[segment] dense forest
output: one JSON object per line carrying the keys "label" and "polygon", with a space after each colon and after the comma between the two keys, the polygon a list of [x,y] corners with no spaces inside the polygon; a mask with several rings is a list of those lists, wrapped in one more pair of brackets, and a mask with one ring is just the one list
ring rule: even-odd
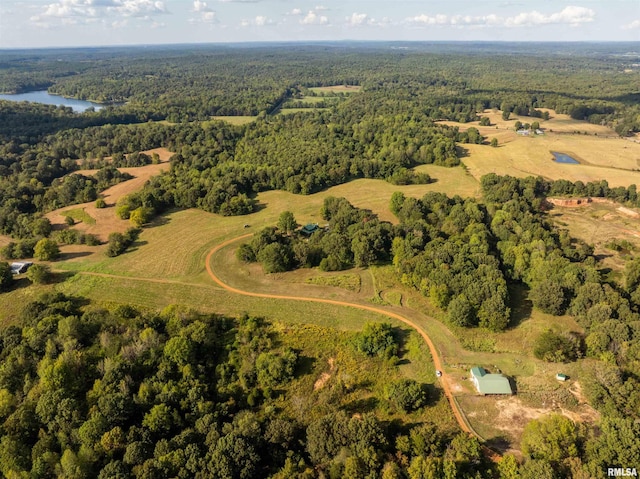
{"label": "dense forest", "polygon": [[[632,416],[607,411],[597,433],[562,416],[551,416],[529,423],[521,444],[528,459],[521,465],[509,454],[497,466],[484,458],[478,440],[463,433],[443,432],[428,421],[417,424],[379,420],[374,413],[352,414],[343,399],[348,393],[344,386],[311,393],[315,398],[312,408],[302,406],[290,390],[305,373],[297,350],[281,345],[280,334],[264,319],[245,316],[237,319],[207,315],[172,306],[161,312],[141,312],[127,305],[104,311],[60,294],[49,294],[26,306],[19,326],[0,331],[0,470],[4,477],[195,478],[317,478],[505,478],[596,477],[609,464],[632,464],[638,459],[638,424]],[[381,361],[393,360],[398,352],[398,337],[388,324],[370,324],[347,340],[354,355],[379,357]],[[423,386],[409,379],[389,383],[380,401],[392,410],[409,411],[422,408],[430,399]]]}
{"label": "dense forest", "polygon": [[[291,393],[309,374],[309,361],[266,319],[247,316],[231,318],[170,307],[163,311],[140,311],[128,305],[106,308],[54,292],[28,304],[15,324],[0,330],[0,472],[4,477],[195,478],[506,478],[539,479],[601,476],[605,467],[640,464],[640,259],[629,259],[621,279],[604,274],[591,247],[554,226],[548,217],[547,196],[597,196],[640,207],[636,186],[610,188],[606,181],[590,183],[490,175],[481,179],[482,198],[472,199],[432,192],[416,199],[395,192],[389,207],[399,220],[393,225],[341,198],[327,197],[320,213],[327,223],[310,235],[301,235],[293,214],[284,211],[278,224],[260,231],[236,252],[242,261],[259,261],[267,273],[314,266],[328,272],[391,263],[400,283],[423,294],[451,327],[500,332],[512,327],[513,289],[525,290],[534,308],[552,316],[571,315],[585,334],[542,333],[531,352],[541,361],[566,362],[588,357],[594,366],[583,382],[584,392],[602,417],[592,428],[555,415],[532,421],[522,436],[522,461],[508,454],[498,465],[487,461],[477,438],[439,428],[430,418],[410,414],[428,410],[437,397],[433,386],[406,379],[393,381],[373,399],[388,415],[351,404],[345,399],[356,387],[341,383],[318,393],[305,392],[313,401],[305,403]],[[97,237],[54,230],[43,214],[64,206],[97,200],[104,189],[129,178],[116,168],[154,163],[160,159],[140,152],[163,146],[172,152],[169,171],[150,180],[141,190],[120,200],[114,213],[138,226],[170,208],[197,208],[227,216],[256,212],[258,192],[277,189],[305,196],[358,178],[379,178],[396,185],[425,184],[438,180],[413,168],[424,163],[456,168],[463,162],[461,143],[489,145],[475,127],[462,132],[437,120],[476,121],[487,107],[543,119],[543,107],[613,129],[622,137],[640,131],[638,58],[625,45],[409,44],[212,46],[0,52],[0,92],[20,92],[46,88],[53,93],[105,103],[105,109],[76,114],[70,108],[0,101],[0,233],[14,238],[0,253],[7,260],[33,256],[45,262],[59,256],[58,244],[97,244]],[[377,361],[392,371],[405,359],[401,336],[390,324],[369,324],[340,343],[359,361]],[[105,249],[108,257],[120,255],[136,241],[141,230],[133,227],[123,234],[113,232]],[[0,261],[0,297],[15,285],[8,263]],[[325,94],[313,87],[357,84],[358,93]],[[29,282],[46,283],[53,273],[38,264],[29,271]],[[234,125],[211,118],[220,115],[254,115],[248,124]],[[75,173],[83,166],[99,168],[91,177]],[[284,103],[301,110],[279,115]]]}
{"label": "dense forest", "polygon": [[[176,152],[171,172],[157,180],[141,203],[159,210],[169,206],[194,207],[225,214],[244,214],[254,210],[254,193],[270,188],[305,194],[361,177],[382,178],[395,184],[428,183],[430,178],[412,173],[413,165],[431,163],[453,166],[460,162],[455,142],[483,143],[483,139],[475,128],[461,134],[457,129],[434,124],[435,120],[471,121],[479,119],[478,113],[489,107],[540,118],[542,107],[615,128],[621,135],[640,130],[637,96],[638,72],[633,69],[633,57],[621,55],[616,48],[565,46],[573,55],[557,55],[555,46],[489,45],[478,46],[413,44],[402,50],[374,44],[357,47],[347,45],[245,48],[241,47],[206,47],[155,49],[96,49],[25,53],[4,52],[0,57],[0,91],[15,92],[47,87],[53,93],[117,104],[96,111],[74,114],[70,108],[0,101],[0,232],[18,237],[37,237],[37,228],[30,225],[39,214],[94,195],[81,193],[79,185],[65,184],[55,199],[45,194],[55,181],[77,168],[77,160],[128,154],[162,146]],[[332,99],[324,109],[303,111],[295,115],[275,116],[284,102],[319,94],[309,88],[325,85],[360,85],[361,92]],[[213,115],[258,115],[258,120],[242,127],[209,121]]]}

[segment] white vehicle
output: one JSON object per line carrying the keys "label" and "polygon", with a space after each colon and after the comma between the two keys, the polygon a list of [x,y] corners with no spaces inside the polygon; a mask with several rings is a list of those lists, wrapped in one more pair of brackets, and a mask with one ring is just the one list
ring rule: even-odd
{"label": "white vehicle", "polygon": [[440,370],[436,370],[436,375],[437,377],[441,377],[442,376],[442,372]]}

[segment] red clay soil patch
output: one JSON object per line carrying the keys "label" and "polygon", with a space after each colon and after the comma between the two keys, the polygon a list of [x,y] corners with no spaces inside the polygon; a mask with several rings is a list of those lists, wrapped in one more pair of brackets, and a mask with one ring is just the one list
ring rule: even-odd
{"label": "red clay soil patch", "polygon": [[49,213],[45,216],[51,221],[54,229],[62,229],[66,228],[64,211],[74,209],[82,209],[96,221],[95,225],[88,225],[84,223],[78,223],[74,228],[85,233],[96,234],[102,241],[106,241],[110,232],[123,232],[130,226],[129,222],[117,218],[113,207],[120,198],[141,189],[148,180],[152,177],[169,170],[170,164],[165,161],[161,163],[131,168],[119,168],[120,172],[130,173],[135,178],[120,183],[102,192],[100,196],[104,199],[108,207],[100,209],[95,207],[95,202],[91,202],[62,208]]}

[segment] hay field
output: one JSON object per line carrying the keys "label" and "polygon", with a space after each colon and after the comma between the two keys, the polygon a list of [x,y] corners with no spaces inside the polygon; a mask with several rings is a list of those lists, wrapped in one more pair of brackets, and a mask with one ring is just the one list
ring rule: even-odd
{"label": "hay field", "polygon": [[[622,139],[602,138],[591,136],[544,134],[544,136],[520,137],[513,132],[503,135],[503,142],[497,149],[484,145],[463,145],[469,155],[462,160],[476,179],[491,172],[501,175],[524,176],[540,176],[550,179],[563,179],[586,182],[606,179],[610,186],[627,186],[633,183],[638,184],[640,180],[640,145]],[[552,161],[551,151],[558,151],[568,154],[582,163],[578,165],[562,164]]]}
{"label": "hay field", "polygon": [[[450,195],[459,194],[465,196],[479,195],[479,184],[461,168],[447,168],[424,164],[417,169],[427,173],[439,180],[429,185],[394,186],[382,180],[361,179],[337,186],[313,195],[303,196],[281,191],[268,191],[259,194],[257,198],[261,207],[257,212],[244,216],[226,217],[194,209],[176,211],[158,219],[154,226],[144,229],[140,237],[141,245],[128,253],[115,258],[106,258],[103,254],[104,246],[93,248],[85,247],[87,255],[75,257],[58,265],[64,269],[78,271],[82,270],[128,276],[159,278],[202,283],[210,282],[204,270],[204,260],[207,253],[214,244],[243,233],[250,233],[276,223],[281,212],[291,210],[300,224],[323,222],[319,212],[324,200],[327,196],[344,196],[356,206],[370,209],[384,220],[396,221],[389,209],[390,199],[394,191],[403,191],[407,196],[420,197],[429,191],[443,191]],[[116,219],[111,207],[97,212],[108,211],[114,231],[126,230],[130,225],[128,221]],[[96,217],[97,227],[101,219]]]}
{"label": "hay field", "polygon": [[[546,121],[531,117],[515,117],[507,121],[502,120],[500,110],[487,110],[481,115],[488,117],[493,125],[482,127],[477,122],[463,123],[444,121],[439,123],[457,127],[462,131],[474,126],[489,141],[493,138],[497,138],[499,145],[497,149],[486,145],[462,145],[469,155],[462,160],[476,179],[488,173],[517,176],[542,176],[549,179],[564,179],[587,182],[606,179],[611,186],[626,186],[640,182],[640,143],[621,138],[612,130],[607,127],[571,119],[568,115],[561,115],[549,110],[551,118]],[[516,119],[524,123],[540,122],[544,135],[521,136],[516,133],[513,126]],[[552,160],[551,150],[565,153],[580,161],[580,165],[559,164]]]}
{"label": "hay field", "polygon": [[258,116],[211,116],[212,120],[218,120],[226,122],[232,125],[242,125],[250,123],[254,121]]}
{"label": "hay field", "polygon": [[[54,229],[62,229],[66,227],[65,218],[70,210],[73,211],[77,210],[84,211],[85,215],[94,220],[94,225],[89,222],[82,222],[73,227],[83,232],[97,235],[102,241],[106,241],[108,234],[115,231],[124,232],[130,225],[128,221],[124,221],[117,218],[113,207],[120,198],[141,189],[150,178],[170,169],[169,158],[174,154],[163,148],[151,150],[145,151],[148,155],[156,151],[159,155],[161,163],[148,165],[140,167],[119,168],[120,171],[131,174],[135,178],[120,183],[104,191],[99,195],[107,202],[107,207],[100,209],[95,207],[95,202],[73,205],[56,210],[45,215],[51,222]],[[94,174],[96,170],[81,170],[73,173],[88,175]]]}
{"label": "hay field", "polygon": [[308,89],[317,93],[356,93],[361,91],[362,86],[350,85],[333,85],[335,86],[314,87]]}
{"label": "hay field", "polygon": [[[640,210],[627,208],[611,202],[593,202],[576,207],[556,206],[549,212],[549,216],[557,226],[568,230],[571,236],[582,240],[594,247],[594,254],[600,258],[602,268],[612,270],[613,278],[622,280],[622,272],[629,255],[637,254],[640,249],[640,219],[632,213],[639,214]],[[622,248],[618,252],[606,246],[613,241],[627,242],[631,249]]]}

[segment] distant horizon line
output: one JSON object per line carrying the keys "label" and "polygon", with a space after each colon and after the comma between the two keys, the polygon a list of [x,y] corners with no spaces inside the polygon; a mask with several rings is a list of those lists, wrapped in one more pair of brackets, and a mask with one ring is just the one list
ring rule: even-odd
{"label": "distant horizon line", "polygon": [[616,44],[620,45],[627,44],[640,46],[640,40],[506,40],[369,40],[343,39],[341,40],[289,40],[267,41],[232,41],[172,43],[146,43],[91,45],[61,46],[33,47],[0,47],[0,52],[17,51],[60,50],[99,49],[132,48],[191,47],[195,46],[272,45],[311,45],[334,44],[463,44],[482,44],[486,45],[497,44],[508,45],[506,44],[529,45],[542,44],[549,45],[553,44],[564,45],[599,45]]}

